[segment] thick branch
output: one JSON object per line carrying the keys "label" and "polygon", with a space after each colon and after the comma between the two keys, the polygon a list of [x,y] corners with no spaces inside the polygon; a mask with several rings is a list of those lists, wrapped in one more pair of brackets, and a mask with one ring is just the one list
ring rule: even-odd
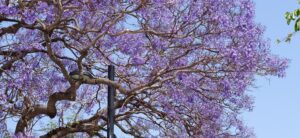
{"label": "thick branch", "polygon": [[102,84],[111,85],[121,92],[121,93],[125,94],[129,91],[124,88],[118,83],[105,78],[93,78],[95,79],[90,79],[84,80],[84,83],[89,84]]}
{"label": "thick branch", "polygon": [[15,24],[13,25],[5,28],[1,28],[0,31],[0,37],[1,37],[6,34],[10,34],[8,33],[13,34],[14,34],[22,27],[21,24]]}
{"label": "thick branch", "polygon": [[69,126],[61,127],[60,127],[51,131],[47,134],[40,137],[41,138],[61,137],[63,137],[69,134],[79,132],[85,132],[89,134],[91,136],[97,135],[101,137],[101,136],[98,132],[101,130],[99,129],[103,129],[102,126],[96,125],[98,124],[90,123],[75,123]]}
{"label": "thick branch", "polygon": [[[84,120],[78,121],[77,122],[65,127],[60,127],[55,129],[40,137],[44,138],[57,137],[62,137],[72,133],[79,132],[85,132],[91,135],[95,135],[100,129],[107,131],[103,128],[106,124],[104,124],[100,126],[97,124],[100,118],[107,120],[107,108],[104,108],[98,112],[93,116],[89,118]],[[122,107],[125,101],[125,99],[124,99],[116,102],[115,107],[115,109]],[[95,132],[91,134],[90,132]]]}
{"label": "thick branch", "polygon": [[63,100],[75,101],[76,97],[76,90],[78,89],[79,85],[79,83],[77,83],[73,85],[64,92],[57,92],[53,94],[49,97],[49,100],[46,107],[45,106],[37,105],[33,107],[28,109],[27,112],[23,113],[21,118],[20,119],[17,124],[15,133],[18,134],[16,133],[24,132],[24,131],[27,126],[28,122],[38,115],[42,115],[43,114],[49,116],[50,118],[54,118],[56,115],[57,111],[56,106],[55,107],[56,102]]}

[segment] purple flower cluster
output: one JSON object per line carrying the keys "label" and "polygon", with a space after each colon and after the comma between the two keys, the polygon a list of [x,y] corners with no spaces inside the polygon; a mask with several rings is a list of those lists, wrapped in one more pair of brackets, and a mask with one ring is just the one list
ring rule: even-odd
{"label": "purple flower cluster", "polygon": [[[284,77],[289,60],[273,55],[270,51],[269,42],[263,38],[264,27],[254,22],[254,3],[250,0],[136,0],[121,1],[73,0],[71,1],[25,1],[17,3],[9,1],[9,5],[3,1],[0,2],[0,22],[12,22],[11,26],[0,29],[0,120],[5,120],[0,126],[0,133],[5,131],[7,120],[6,114],[15,117],[26,114],[24,97],[29,97],[33,106],[40,103],[46,103],[55,92],[63,92],[73,85],[74,81],[68,78],[68,73],[76,69],[91,70],[96,78],[107,78],[107,65],[112,64],[116,66],[117,75],[115,80],[126,92],[117,91],[117,99],[120,103],[117,107],[118,122],[122,125],[121,130],[134,136],[151,137],[172,137],[176,136],[180,138],[191,137],[230,137],[234,135],[238,137],[254,137],[252,131],[244,125],[239,113],[245,110],[253,110],[253,100],[247,91],[252,86],[257,75]],[[106,84],[86,84],[82,82],[76,92],[76,100],[71,102],[66,100],[56,102],[58,119],[69,117],[67,113],[75,114],[84,118],[95,115],[97,111],[104,111],[106,104]],[[106,127],[106,121],[102,115],[98,120],[98,126]],[[67,125],[63,122],[61,128]],[[28,135],[32,131],[27,129]]]}

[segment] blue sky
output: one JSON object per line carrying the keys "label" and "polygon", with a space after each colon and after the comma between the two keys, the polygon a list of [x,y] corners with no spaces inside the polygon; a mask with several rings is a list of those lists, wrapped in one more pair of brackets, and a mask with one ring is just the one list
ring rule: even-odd
{"label": "blue sky", "polygon": [[276,44],[275,41],[278,38],[284,38],[288,33],[293,31],[293,26],[287,26],[286,22],[284,18],[284,13],[287,11],[291,11],[300,7],[297,0],[254,0],[256,4],[256,21],[267,27],[266,30],[265,36],[271,40],[272,52],[283,57],[289,58],[291,61],[287,70],[287,77],[279,79],[274,77],[270,77],[258,78],[256,82],[257,89],[252,89],[252,95],[255,96],[255,107],[252,113],[244,113],[244,120],[248,126],[252,127],[258,138],[300,138],[300,72],[300,34],[294,36],[291,43],[286,43]]}

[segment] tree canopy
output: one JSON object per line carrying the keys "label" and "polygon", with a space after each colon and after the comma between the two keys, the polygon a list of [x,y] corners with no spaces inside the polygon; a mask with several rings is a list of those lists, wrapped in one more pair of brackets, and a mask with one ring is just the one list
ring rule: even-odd
{"label": "tree canopy", "polygon": [[[117,0],[65,0],[34,0],[30,1],[14,0],[0,0],[0,134],[11,133],[22,135],[41,135],[45,137],[60,137],[76,133],[86,135],[103,137],[107,129],[107,109],[106,105],[107,85],[113,86],[117,89],[116,104],[116,126],[124,133],[137,137],[228,137],[232,136],[243,137],[251,137],[254,133],[244,125],[240,115],[242,111],[251,110],[253,101],[251,97],[247,92],[253,85],[253,81],[257,75],[263,76],[270,75],[282,77],[287,66],[287,60],[271,54],[268,41],[263,38],[264,27],[254,22],[254,3],[250,0]],[[94,76],[83,79],[73,80],[69,73],[77,69],[83,78],[83,72],[90,70]],[[114,65],[116,69],[116,77],[114,82],[107,79],[107,65]],[[45,128],[49,120],[55,122],[53,127],[41,132],[36,132],[41,128]],[[16,122],[15,133],[8,129],[14,120]]]}

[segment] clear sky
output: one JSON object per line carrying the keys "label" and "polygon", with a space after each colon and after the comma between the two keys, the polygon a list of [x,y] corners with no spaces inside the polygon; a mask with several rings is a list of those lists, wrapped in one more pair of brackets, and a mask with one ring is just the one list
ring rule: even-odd
{"label": "clear sky", "polygon": [[244,114],[244,119],[247,125],[253,128],[258,138],[300,138],[300,66],[300,34],[294,36],[291,43],[282,43],[278,45],[275,42],[276,38],[284,38],[288,32],[292,32],[293,26],[287,26],[286,22],[284,18],[284,13],[287,11],[291,11],[300,7],[297,0],[254,0],[256,4],[256,21],[267,27],[266,30],[265,36],[271,40],[272,49],[273,53],[291,59],[286,78],[278,79],[274,77],[262,78],[257,79],[256,84],[259,88],[252,90],[252,93],[255,97],[255,107],[253,112],[247,113]]}

